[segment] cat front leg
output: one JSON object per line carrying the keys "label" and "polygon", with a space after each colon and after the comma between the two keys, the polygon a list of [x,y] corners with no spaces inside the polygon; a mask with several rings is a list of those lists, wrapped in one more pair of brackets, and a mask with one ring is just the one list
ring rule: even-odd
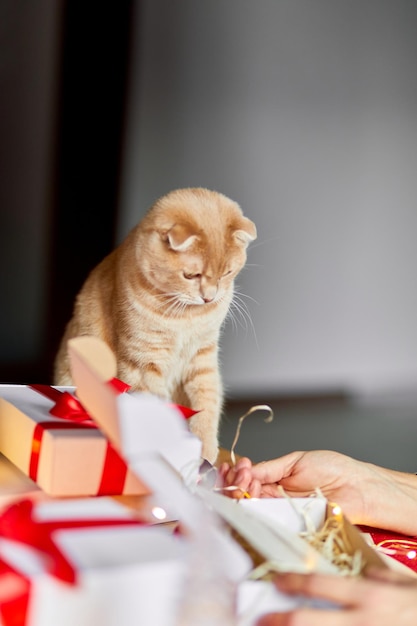
{"label": "cat front leg", "polygon": [[160,368],[156,364],[152,362],[137,364],[133,361],[119,360],[118,365],[118,374],[119,378],[131,386],[131,390],[133,391],[150,393],[159,397],[164,400],[170,401],[170,395],[167,389],[166,380]]}
{"label": "cat front leg", "polygon": [[217,458],[219,450],[218,445],[218,428],[220,419],[220,411],[215,412],[205,409],[203,409],[190,419],[190,431],[202,441],[202,457],[211,463],[214,464]]}
{"label": "cat front leg", "polygon": [[207,358],[211,352],[200,351],[199,358],[194,359],[193,366],[188,370],[183,382],[183,389],[191,408],[199,412],[190,419],[190,431],[202,440],[202,456],[211,463],[215,462],[218,455],[218,433],[223,402],[223,393],[221,379],[218,367],[216,354],[212,353],[211,358]]}

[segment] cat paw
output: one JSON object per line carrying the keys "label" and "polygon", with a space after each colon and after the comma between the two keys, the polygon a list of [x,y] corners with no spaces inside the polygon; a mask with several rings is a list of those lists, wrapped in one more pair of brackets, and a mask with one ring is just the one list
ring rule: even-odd
{"label": "cat paw", "polygon": [[208,461],[213,465],[215,462],[217,458],[219,450],[218,448],[217,441],[214,443],[204,442],[203,440],[202,451],[202,457]]}

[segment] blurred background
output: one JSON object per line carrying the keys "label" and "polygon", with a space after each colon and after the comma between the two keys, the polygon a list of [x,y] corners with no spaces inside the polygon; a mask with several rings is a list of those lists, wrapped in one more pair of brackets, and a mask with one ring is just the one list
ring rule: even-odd
{"label": "blurred background", "polygon": [[50,382],[53,358],[76,294],[89,271],[129,232],[156,198],[177,187],[202,186],[218,190],[236,200],[258,227],[258,239],[249,249],[248,264],[237,281],[248,312],[224,327],[221,358],[227,401],[221,436],[223,445],[230,446],[239,416],[255,403],[270,403],[277,414],[273,424],[263,425],[262,415],[251,415],[244,424],[237,451],[259,460],[297,448],[328,447],[401,469],[416,470],[417,396],[417,4],[412,0],[211,0],[144,0],[95,3],[64,0],[0,0],[0,381],[6,383]]}

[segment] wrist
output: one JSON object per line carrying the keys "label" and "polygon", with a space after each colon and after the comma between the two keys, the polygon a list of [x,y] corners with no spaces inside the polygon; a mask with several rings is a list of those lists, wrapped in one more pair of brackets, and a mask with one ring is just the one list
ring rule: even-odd
{"label": "wrist", "polygon": [[365,520],[363,523],[377,527],[391,530],[409,535],[417,535],[417,475],[379,467],[368,463],[369,481],[364,482],[363,487]]}

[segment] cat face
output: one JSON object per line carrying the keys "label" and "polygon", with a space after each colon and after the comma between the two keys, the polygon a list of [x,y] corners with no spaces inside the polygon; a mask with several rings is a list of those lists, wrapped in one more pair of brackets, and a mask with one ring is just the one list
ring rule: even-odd
{"label": "cat face", "polygon": [[145,277],[162,296],[173,305],[177,305],[178,309],[190,306],[214,305],[222,301],[232,292],[234,279],[245,264],[247,245],[256,238],[256,226],[248,218],[244,217],[240,208],[236,203],[221,194],[203,189],[187,189],[172,192],[160,200],[152,207],[141,226],[140,244],[137,249],[140,256],[139,263]]}

